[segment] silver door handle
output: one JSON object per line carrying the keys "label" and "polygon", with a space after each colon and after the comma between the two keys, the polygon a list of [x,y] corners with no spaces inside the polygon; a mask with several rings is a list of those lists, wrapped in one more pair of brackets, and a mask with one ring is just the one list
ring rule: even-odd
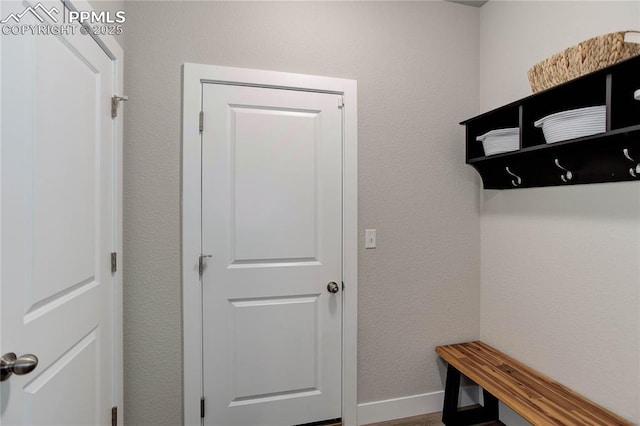
{"label": "silver door handle", "polygon": [[12,374],[21,375],[28,374],[36,368],[38,364],[38,358],[32,354],[27,354],[17,357],[15,353],[11,352],[3,355],[0,359],[0,381],[8,380]]}
{"label": "silver door handle", "polygon": [[339,291],[339,287],[337,283],[335,282],[329,282],[327,286],[327,288],[328,292],[332,293],[336,293]]}

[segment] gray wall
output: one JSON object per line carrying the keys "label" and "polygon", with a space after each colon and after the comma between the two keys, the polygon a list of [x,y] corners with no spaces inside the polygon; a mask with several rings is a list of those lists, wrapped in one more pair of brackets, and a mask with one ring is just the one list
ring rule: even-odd
{"label": "gray wall", "polygon": [[473,339],[479,337],[480,260],[478,178],[464,163],[463,130],[456,122],[478,113],[479,9],[443,2],[255,2],[126,2],[125,93],[130,97],[125,114],[124,212],[125,418],[129,425],[177,425],[182,420],[181,349],[180,202],[180,67],[183,61],[341,77],[359,80],[359,227],[378,228],[378,249],[359,251],[359,402],[367,402],[442,390],[443,370],[432,349],[438,344]]}
{"label": "gray wall", "polygon": [[[115,16],[116,11],[125,11],[125,17],[126,19],[125,0],[88,0],[89,3],[94,10],[99,11],[109,11],[111,16]],[[125,37],[123,31],[123,34],[113,36],[118,43],[120,46],[124,48],[124,41]]]}
{"label": "gray wall", "polygon": [[[640,305],[640,188],[637,182],[483,192],[481,224],[481,250],[482,258],[481,335],[482,339],[635,422],[640,422],[640,373],[639,369]],[[480,102],[484,110],[530,94],[526,72],[532,65],[556,52],[587,38],[612,31],[640,28],[640,2],[513,2],[491,1],[481,8]]]}

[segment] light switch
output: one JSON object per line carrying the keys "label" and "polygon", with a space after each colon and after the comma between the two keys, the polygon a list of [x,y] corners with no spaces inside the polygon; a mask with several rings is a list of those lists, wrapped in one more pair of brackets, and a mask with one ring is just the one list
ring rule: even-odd
{"label": "light switch", "polygon": [[376,248],[376,229],[366,229],[365,232],[365,248],[369,249],[373,249]]}

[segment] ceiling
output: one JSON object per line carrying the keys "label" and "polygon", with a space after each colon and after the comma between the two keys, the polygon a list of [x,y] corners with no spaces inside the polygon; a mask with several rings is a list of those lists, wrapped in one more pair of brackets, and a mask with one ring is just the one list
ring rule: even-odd
{"label": "ceiling", "polygon": [[470,6],[479,7],[483,6],[489,0],[446,0],[455,3],[457,3]]}

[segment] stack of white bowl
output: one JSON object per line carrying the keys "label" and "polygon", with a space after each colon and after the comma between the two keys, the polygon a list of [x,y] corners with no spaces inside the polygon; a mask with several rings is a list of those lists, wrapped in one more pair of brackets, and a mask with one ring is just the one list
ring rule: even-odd
{"label": "stack of white bowl", "polygon": [[535,127],[542,128],[546,143],[551,143],[583,137],[605,132],[606,130],[606,106],[602,105],[558,112],[542,118],[534,123]]}
{"label": "stack of white bowl", "polygon": [[518,127],[512,128],[496,129],[477,137],[477,141],[482,141],[484,150],[486,156],[518,150],[519,146],[520,133]]}

